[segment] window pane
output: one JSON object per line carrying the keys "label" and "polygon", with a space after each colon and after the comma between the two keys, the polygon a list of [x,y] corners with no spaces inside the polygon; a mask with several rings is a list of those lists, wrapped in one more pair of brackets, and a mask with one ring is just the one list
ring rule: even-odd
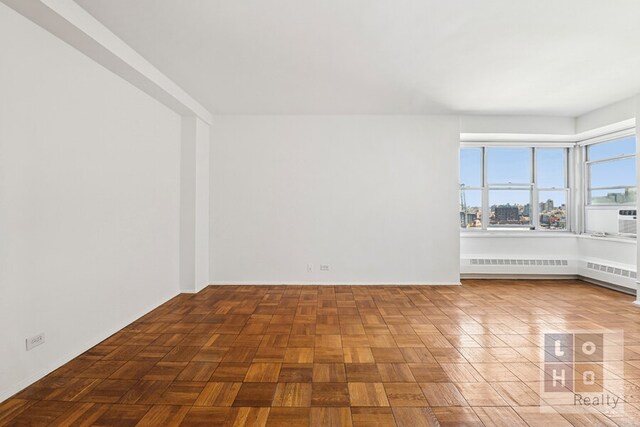
{"label": "window pane", "polygon": [[463,190],[460,194],[460,220],[461,228],[481,228],[482,226],[481,220],[482,204],[482,190]]}
{"label": "window pane", "polygon": [[541,149],[537,149],[537,184],[538,188],[566,188],[566,182],[565,173],[566,169],[566,162],[565,157],[566,153],[566,149],[560,148],[543,148]]}
{"label": "window pane", "polygon": [[482,187],[482,148],[464,148],[460,150],[460,185],[467,187]]}
{"label": "window pane", "polygon": [[627,137],[603,143],[595,144],[588,146],[588,160],[596,160],[633,154],[636,152],[636,144],[634,135]]}
{"label": "window pane", "polygon": [[636,202],[636,187],[629,188],[600,190],[592,190],[590,193],[590,204],[595,205],[627,204],[631,204]]}
{"label": "window pane", "polygon": [[539,224],[541,229],[549,229],[562,230],[566,229],[566,191],[540,191],[538,200],[539,202]]}
{"label": "window pane", "polygon": [[589,164],[590,188],[623,187],[636,185],[636,162],[635,158],[626,159]]}
{"label": "window pane", "polygon": [[488,182],[491,184],[506,184],[510,183],[519,184],[527,184],[532,182],[532,150],[529,148],[487,148],[487,154]]}
{"label": "window pane", "polygon": [[498,225],[503,226],[527,226],[531,224],[531,191],[527,190],[494,190],[489,191],[490,218],[489,225],[494,226]]}

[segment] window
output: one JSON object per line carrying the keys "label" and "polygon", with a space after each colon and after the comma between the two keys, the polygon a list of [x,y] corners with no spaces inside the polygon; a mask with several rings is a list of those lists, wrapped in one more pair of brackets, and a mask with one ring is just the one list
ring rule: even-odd
{"label": "window", "polygon": [[635,157],[636,143],[634,135],[609,141],[588,145],[586,149],[587,205],[595,206],[600,205],[631,205],[636,203],[636,161]]}
{"label": "window", "polygon": [[568,148],[501,147],[488,146],[475,148],[461,148],[460,153],[460,228],[471,229],[567,230],[567,226],[568,176],[567,178]]}
{"label": "window", "polygon": [[480,148],[460,149],[460,217],[461,227],[466,228],[482,228],[482,203],[483,181],[483,149]]}

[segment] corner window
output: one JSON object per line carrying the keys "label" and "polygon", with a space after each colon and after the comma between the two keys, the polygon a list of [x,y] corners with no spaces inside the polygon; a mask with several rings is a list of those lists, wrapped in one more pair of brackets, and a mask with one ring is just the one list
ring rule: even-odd
{"label": "corner window", "polygon": [[567,172],[567,148],[508,147],[498,146],[460,148],[460,224],[463,229],[558,230],[567,230],[567,203],[568,199]]}
{"label": "corner window", "polygon": [[636,201],[636,161],[635,157],[636,143],[634,136],[630,136],[586,146],[587,205],[593,206],[620,205],[633,205]]}

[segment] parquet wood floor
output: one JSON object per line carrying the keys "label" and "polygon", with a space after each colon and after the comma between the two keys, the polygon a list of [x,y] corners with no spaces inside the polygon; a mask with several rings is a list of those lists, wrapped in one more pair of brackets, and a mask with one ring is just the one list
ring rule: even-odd
{"label": "parquet wood floor", "polygon": [[[43,425],[86,426],[399,426],[472,425],[537,426],[586,425],[621,426],[640,425],[640,307],[631,304],[634,298],[577,281],[530,281],[466,280],[462,286],[212,286],[194,295],[179,295],[29,387],[0,404],[0,426]],[[540,343],[543,329],[567,330],[572,328],[624,330],[624,369],[617,373],[625,391],[625,413],[595,409],[567,415],[552,401],[541,400],[538,394],[541,368]],[[549,411],[541,414],[540,405]]]}

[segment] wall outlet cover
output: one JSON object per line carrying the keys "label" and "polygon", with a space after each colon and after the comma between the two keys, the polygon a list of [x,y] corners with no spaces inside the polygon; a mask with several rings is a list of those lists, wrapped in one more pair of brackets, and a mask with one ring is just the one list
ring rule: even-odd
{"label": "wall outlet cover", "polygon": [[45,340],[45,335],[44,333],[40,333],[40,334],[30,337],[26,339],[26,350],[28,351],[42,344],[44,344]]}

